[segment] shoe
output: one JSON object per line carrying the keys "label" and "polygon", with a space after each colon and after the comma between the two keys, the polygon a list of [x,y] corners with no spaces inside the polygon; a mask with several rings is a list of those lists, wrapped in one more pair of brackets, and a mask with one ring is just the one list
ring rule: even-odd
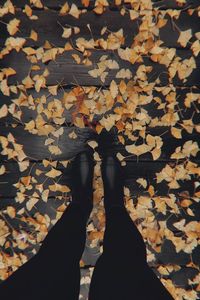
{"label": "shoe", "polygon": [[70,178],[70,184],[72,200],[69,206],[74,205],[78,205],[84,212],[88,217],[93,207],[93,181],[94,169],[95,161],[93,157],[94,150],[92,148],[88,148],[87,151],[83,151],[77,154],[72,160],[69,167],[70,168],[69,172]]}
{"label": "shoe", "polygon": [[104,204],[106,212],[109,208],[116,206],[125,208],[124,207],[124,178],[125,178],[124,174],[124,170],[120,162],[117,158],[115,154],[106,154],[108,155],[104,155],[102,160],[101,167],[102,178],[104,187]]}
{"label": "shoe", "polygon": [[106,128],[103,128],[101,132],[101,133],[98,134],[97,139],[98,144],[97,151],[99,154],[101,158],[110,154],[113,154],[118,152],[121,144],[118,138],[118,131],[116,127],[112,127],[110,131],[107,131]]}

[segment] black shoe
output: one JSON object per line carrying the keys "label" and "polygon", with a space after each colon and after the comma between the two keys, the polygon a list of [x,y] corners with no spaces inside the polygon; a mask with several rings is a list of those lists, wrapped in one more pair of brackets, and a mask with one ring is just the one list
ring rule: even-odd
{"label": "black shoe", "polygon": [[103,156],[101,167],[102,178],[104,187],[104,203],[105,209],[106,211],[112,207],[116,206],[120,207],[124,207],[124,178],[125,178],[124,174],[124,170],[120,162],[117,158],[115,154],[109,154]]}
{"label": "black shoe", "polygon": [[97,140],[98,144],[97,151],[99,154],[102,159],[104,156],[108,156],[109,154],[113,155],[112,154],[119,152],[120,146],[121,144],[118,138],[118,131],[116,127],[112,127],[110,131],[107,131],[104,127],[101,132],[101,133],[98,134]]}
{"label": "black shoe", "polygon": [[70,183],[72,199],[70,205],[76,205],[80,206],[83,211],[89,216],[90,213],[93,207],[93,180],[95,160],[94,161],[93,155],[94,151],[90,148],[86,151],[84,151],[77,154],[72,160],[69,167],[70,167]]}

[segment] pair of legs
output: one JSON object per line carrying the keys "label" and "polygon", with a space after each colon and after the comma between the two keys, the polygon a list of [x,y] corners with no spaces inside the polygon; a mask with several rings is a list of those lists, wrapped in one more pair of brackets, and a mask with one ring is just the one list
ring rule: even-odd
{"label": "pair of legs", "polygon": [[[15,272],[6,280],[0,286],[0,295],[2,300],[9,300],[13,299],[18,300],[45,300],[49,299],[78,300],[80,288],[80,272],[79,263],[85,247],[87,221],[92,209],[92,197],[93,193],[92,184],[94,161],[90,152],[82,152],[76,156],[71,165],[71,173],[72,201],[62,216],[50,231],[44,240],[40,249],[37,254]],[[123,175],[120,163],[115,156],[109,155],[102,158],[102,175],[104,186],[104,201],[106,217],[106,226],[103,245],[103,253],[97,261],[92,278],[89,293],[89,300],[130,300],[134,299],[139,300],[173,300],[171,296],[152,270],[148,266],[146,260],[146,247],[140,233],[130,217],[124,205],[123,196]]]}

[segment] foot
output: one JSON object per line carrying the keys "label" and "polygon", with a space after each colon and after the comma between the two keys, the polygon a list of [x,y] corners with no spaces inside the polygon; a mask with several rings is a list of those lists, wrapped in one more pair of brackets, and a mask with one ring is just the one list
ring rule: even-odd
{"label": "foot", "polygon": [[98,135],[97,138],[98,144],[97,151],[99,154],[101,158],[106,155],[113,155],[113,154],[118,152],[119,147],[120,143],[117,132],[118,132],[116,127],[114,127],[109,131],[107,131],[104,127],[102,130]]}
{"label": "foot", "polygon": [[94,164],[95,164],[93,156],[93,151],[94,150],[90,149],[89,150],[82,152],[79,153],[71,162],[70,174],[71,190],[72,200],[71,205],[79,205],[86,215],[89,216],[90,213],[93,207],[93,184]]}
{"label": "foot", "polygon": [[104,202],[105,210],[107,211],[112,207],[125,207],[124,202],[124,176],[123,167],[122,167],[120,162],[114,154],[107,154],[109,155],[104,155],[102,160],[101,169],[102,176],[104,187]]}

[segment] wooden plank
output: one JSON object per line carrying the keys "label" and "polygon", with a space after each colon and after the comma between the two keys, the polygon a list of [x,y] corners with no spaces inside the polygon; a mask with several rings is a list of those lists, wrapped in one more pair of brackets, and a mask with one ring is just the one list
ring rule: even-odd
{"label": "wooden plank", "polygon": [[[198,0],[187,0],[186,3],[181,4],[183,5],[178,4],[176,0],[171,0],[167,1],[167,2],[163,0],[159,1],[157,0],[153,0],[152,3],[154,7],[159,7],[163,9],[173,8],[180,9],[184,9],[188,7],[197,7],[199,4]],[[44,0],[40,2],[42,2],[44,6],[46,6],[50,8],[58,9],[67,1],[63,0]],[[123,1],[121,5],[115,5],[115,1],[113,0],[108,0],[109,6],[113,8],[114,9],[117,7],[125,6],[127,7],[131,7],[131,4]],[[22,8],[27,4],[27,0],[12,0],[12,3],[17,7]],[[85,6],[83,5],[81,0],[75,0],[77,1],[72,2],[76,4],[78,8],[85,8]],[[86,9],[90,9],[94,8],[95,1],[90,0],[89,7]],[[32,7],[34,8],[33,4]]]}
{"label": "wooden plank", "polygon": [[[69,126],[72,121],[72,113],[75,109],[75,107],[69,108],[71,109],[66,109],[62,100],[65,94],[73,91],[73,88],[61,87],[58,90],[57,95],[50,94],[48,88],[43,88],[38,92],[32,88],[26,90],[26,93],[22,91],[18,90],[17,94],[11,92],[10,96],[6,96],[1,93],[1,103],[0,108],[5,104],[11,109],[18,98],[22,99],[27,100],[28,96],[32,96],[35,106],[31,106],[15,105],[14,109],[15,113],[14,116],[10,111],[7,116],[0,118],[0,124],[8,123],[17,124],[21,123],[22,124],[26,123],[34,119],[38,116],[38,109],[41,104],[40,98],[46,96],[46,102],[43,106],[45,110],[55,99],[59,100],[64,110],[62,115],[65,119],[65,123]],[[185,101],[190,94],[195,100],[195,95],[200,95],[200,89],[194,88],[192,90],[189,88],[174,88],[174,92],[176,96],[177,103],[175,107],[174,111],[177,111],[179,118],[179,123],[185,121],[183,120],[192,119],[194,124],[198,124],[200,121],[199,113],[200,109],[200,104],[196,101],[192,102],[190,107],[185,105]],[[159,109],[160,104],[155,101],[156,97],[160,99],[162,104],[167,103],[168,96],[162,94],[165,93],[161,91],[157,91],[157,86],[154,89],[147,92],[146,93],[142,92],[143,96],[145,94],[151,98],[151,102],[147,104],[143,105],[138,105],[136,111],[140,112],[141,108],[145,109],[148,115],[152,118],[156,118],[156,117],[160,120],[165,114],[167,110],[165,106],[161,109]],[[103,114],[104,113],[98,114],[95,109],[91,114],[93,116],[93,120],[98,121],[105,115],[109,113],[115,113],[114,109],[121,105],[117,102],[107,113]],[[44,119],[47,123],[54,123],[53,119],[48,119],[45,114],[42,114]],[[17,117],[19,112],[21,117]],[[91,102],[94,100],[90,97]],[[96,88],[96,92],[98,92],[98,88]],[[95,108],[96,106],[95,102],[94,104]]]}
{"label": "wooden plank", "polygon": [[[131,196],[134,201],[137,202],[137,197],[143,195],[148,195],[147,190],[138,183],[137,180],[139,178],[144,178],[148,181],[148,186],[153,185],[156,190],[156,195],[159,196],[168,195],[168,193],[175,193],[179,199],[182,191],[188,190],[187,191],[191,197],[194,195],[194,182],[198,179],[194,176],[187,180],[178,180],[180,187],[176,189],[169,188],[167,181],[163,181],[158,183],[156,179],[156,173],[160,172],[168,165],[175,168],[176,163],[169,162],[165,161],[149,161],[137,162],[133,160],[129,160],[124,167],[125,184],[130,190]],[[46,173],[52,169],[49,167],[45,168],[41,162],[29,162],[29,165],[25,171],[20,171],[18,164],[15,162],[9,160],[2,163],[5,167],[6,173],[2,174],[0,180],[1,191],[0,194],[1,199],[0,202],[0,210],[6,203],[10,203],[9,201],[16,196],[17,188],[13,184],[19,181],[21,177],[25,177],[29,175],[33,176],[39,182],[44,182],[44,189],[48,188],[50,184],[54,184],[56,178],[49,178],[46,183],[44,179],[47,179]],[[70,185],[70,171],[68,167],[65,168],[59,161],[57,168],[62,173],[59,177],[59,184],[66,185]],[[50,191],[49,198],[54,198],[57,196],[63,195],[59,192]],[[41,170],[42,174],[38,176],[36,173],[37,169]],[[27,190],[26,195],[32,195],[32,190]],[[200,219],[199,213],[197,210],[197,215],[196,217]],[[161,219],[166,216],[157,216]],[[170,218],[170,222],[174,222],[178,220],[171,220]]]}
{"label": "wooden plank", "polygon": [[[97,16],[94,12],[90,11],[81,15],[79,19],[77,19],[70,15],[60,16],[57,11],[49,10],[44,11],[37,11],[34,13],[38,18],[38,20],[31,20],[21,11],[16,12],[15,16],[20,22],[20,30],[15,35],[15,37],[21,37],[28,38],[32,29],[38,33],[38,42],[31,39],[27,39],[26,46],[29,47],[42,47],[47,39],[53,45],[57,47],[64,47],[67,41],[71,41],[72,45],[76,45],[76,39],[83,37],[87,40],[94,39],[94,40],[101,39],[107,40],[108,35],[112,32],[115,32],[122,28],[125,39],[123,47],[129,47],[133,42],[135,36],[137,35],[139,26],[142,22],[143,15],[133,21],[130,18],[129,13],[122,15],[117,11],[108,10],[100,16]],[[196,40],[194,34],[199,31],[199,18],[197,10],[194,14],[189,15],[187,11],[180,12],[180,16],[176,21],[175,17],[172,22],[172,18],[167,14],[163,18],[167,20],[167,24],[163,27],[159,29],[159,36],[156,38],[163,41],[162,47],[184,48],[177,42],[180,32],[178,30],[183,31],[188,29],[192,29],[193,38],[189,40],[191,43]],[[4,47],[5,42],[9,35],[6,25],[9,21],[13,19],[13,15],[7,15],[1,19],[5,24],[1,23],[1,33],[0,46]],[[62,37],[63,31],[62,26],[67,28],[75,26],[80,29],[80,33],[74,34],[68,39]],[[156,23],[161,19],[163,19],[162,13],[155,12]],[[108,30],[104,35],[101,35],[101,29],[106,26]],[[89,23],[91,31],[87,28]]]}
{"label": "wooden plank", "polygon": [[[95,134],[93,130],[88,127],[82,128],[63,127],[63,134],[59,138],[55,138],[50,132],[48,138],[53,138],[54,142],[52,145],[57,145],[60,149],[61,153],[57,155],[51,153],[47,146],[45,146],[45,141],[47,137],[29,133],[23,126],[18,126],[15,128],[8,126],[1,126],[1,135],[6,137],[10,133],[15,137],[17,144],[22,144],[25,153],[30,160],[39,160],[52,157],[52,159],[61,160],[66,160],[71,158],[78,153],[83,150],[87,148],[87,141],[95,139]],[[170,157],[177,147],[181,147],[187,141],[191,140],[198,143],[199,139],[199,134],[194,132],[192,136],[188,133],[184,132],[181,139],[177,139],[168,134],[165,128],[162,129],[158,128],[149,128],[146,132],[146,134],[150,134],[154,136],[161,135],[163,143],[161,155],[158,160],[170,160]],[[137,156],[126,151],[124,146],[120,143],[111,147],[112,151],[116,152],[120,151],[122,155],[127,156],[131,156],[137,161]],[[146,153],[139,156],[138,160],[152,160],[152,157],[151,153]],[[73,131],[77,134],[77,139],[72,139],[67,135]],[[140,145],[144,142],[142,137],[139,137],[135,145]],[[129,140],[125,137],[125,141],[126,145],[131,145],[135,143]],[[7,159],[7,155],[0,154],[0,160],[4,161]],[[200,152],[198,152],[194,159],[199,160],[200,156]],[[2,151],[2,145],[0,145],[0,151]],[[102,144],[102,148],[106,145]],[[53,128],[50,127],[52,132]],[[61,128],[59,126],[57,129]]]}
{"label": "wooden plank", "polygon": [[[155,82],[155,84],[163,86],[168,85],[170,81],[174,86],[199,86],[199,77],[200,55],[195,58],[196,63],[196,67],[188,78],[184,79],[179,79],[177,73],[173,79],[169,80],[168,71],[166,66],[152,61],[147,57],[143,57],[143,63],[136,63],[132,64],[128,61],[123,60],[116,54],[113,51],[91,50],[90,60],[92,61],[93,66],[87,66],[83,63],[77,64],[73,57],[70,55],[75,54],[79,54],[78,51],[70,50],[58,56],[55,61],[50,61],[47,66],[39,60],[38,64],[42,70],[32,71],[31,76],[42,74],[46,67],[50,71],[45,83],[48,85],[54,85],[60,83],[68,85],[86,85],[105,86],[111,83],[114,78],[117,83],[119,83],[121,79],[115,77],[120,68],[127,68],[133,73],[133,79],[140,65],[151,66],[153,70],[147,74],[148,82]],[[25,53],[12,51],[7,55],[6,55],[2,61],[2,67],[6,68],[11,67],[16,70],[16,74],[8,78],[8,84],[13,85],[21,82],[30,72],[31,63],[27,59]],[[102,82],[101,78],[93,78],[88,72],[97,68],[97,63],[99,62],[103,55],[107,55],[107,59],[115,60],[119,64],[119,69],[106,69],[108,73],[104,81]],[[191,52],[187,50],[177,50],[177,55],[182,60],[191,58],[192,56]],[[82,55],[79,56],[83,59]]]}

